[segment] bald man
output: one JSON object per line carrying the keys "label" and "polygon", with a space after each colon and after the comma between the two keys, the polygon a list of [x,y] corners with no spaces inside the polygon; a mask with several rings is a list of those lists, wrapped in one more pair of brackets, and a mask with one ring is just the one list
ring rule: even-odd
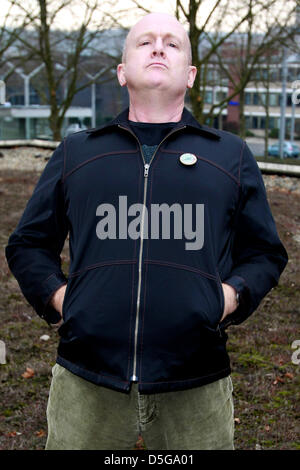
{"label": "bald man", "polygon": [[[46,450],[113,449],[132,450],[139,435],[143,436],[147,449],[204,450],[234,449],[234,420],[230,361],[226,350],[227,328],[246,320],[277,281],[287,262],[287,254],[278,236],[259,169],[245,142],[231,134],[200,125],[184,106],[186,90],[193,86],[197,70],[191,63],[191,47],[187,33],[176,19],[168,15],[155,13],[145,16],[130,30],[125,43],[122,62],[117,69],[119,84],[129,92],[129,108],[107,125],[68,136],[53,154],[6,249],[8,262],[25,296],[40,316],[57,329],[60,338],[47,407],[48,433]],[[68,233],[70,245],[70,268],[68,278],[62,273],[60,254]]]}

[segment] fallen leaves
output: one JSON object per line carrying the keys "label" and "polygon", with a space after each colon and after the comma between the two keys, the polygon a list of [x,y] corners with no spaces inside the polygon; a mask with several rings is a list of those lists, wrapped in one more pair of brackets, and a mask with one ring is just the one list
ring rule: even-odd
{"label": "fallen leaves", "polygon": [[137,442],[136,442],[134,450],[144,450],[145,448],[145,444],[142,436],[140,435],[139,434],[138,438]]}
{"label": "fallen leaves", "polygon": [[25,372],[22,375],[22,377],[28,379],[28,378],[32,378],[34,375],[34,370],[32,368],[28,367],[27,367]]}
{"label": "fallen leaves", "polygon": [[14,431],[6,433],[6,436],[9,437],[14,437],[18,436],[22,434],[21,432]]}
{"label": "fallen leaves", "polygon": [[277,376],[273,382],[273,385],[278,385],[276,384],[280,383],[284,384],[285,383],[285,379],[284,379],[285,377],[291,379],[295,378],[294,377],[294,375],[292,373],[288,372],[286,372],[283,377]]}
{"label": "fallen leaves", "polygon": [[[10,437],[14,437],[22,435],[22,433],[21,432],[13,431],[12,431],[5,434],[7,435],[5,436]],[[40,438],[45,436],[46,434],[47,433],[43,430],[40,430],[35,432],[35,435]]]}
{"label": "fallen leaves", "polygon": [[274,382],[273,380],[273,385],[277,385],[279,383],[285,383],[283,379],[281,377],[277,376],[275,380]]}
{"label": "fallen leaves", "polygon": [[294,375],[292,373],[286,372],[285,375],[285,377],[292,379],[294,378]]}

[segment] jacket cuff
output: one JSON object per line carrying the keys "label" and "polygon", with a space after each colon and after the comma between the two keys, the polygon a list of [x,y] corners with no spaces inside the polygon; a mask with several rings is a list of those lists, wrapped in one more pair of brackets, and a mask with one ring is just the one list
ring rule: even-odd
{"label": "jacket cuff", "polygon": [[239,304],[236,310],[227,316],[220,324],[220,328],[225,328],[233,324],[239,324],[243,322],[251,313],[253,309],[251,309],[251,298],[249,289],[244,278],[234,275],[226,279],[223,279],[222,282],[227,284],[233,287],[239,295]]}
{"label": "jacket cuff", "polygon": [[67,284],[67,280],[64,276],[60,274],[54,273],[45,280],[43,286],[48,292],[48,296],[44,306],[43,310],[40,315],[42,319],[44,319],[49,325],[58,323],[61,319],[60,313],[56,310],[54,308],[50,303],[51,299],[56,291],[62,286]]}

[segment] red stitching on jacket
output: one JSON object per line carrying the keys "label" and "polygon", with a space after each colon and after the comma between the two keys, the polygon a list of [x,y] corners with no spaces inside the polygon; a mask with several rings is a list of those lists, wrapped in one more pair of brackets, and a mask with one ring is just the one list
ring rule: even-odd
{"label": "red stitching on jacket", "polygon": [[106,156],[113,155],[117,156],[123,154],[129,154],[136,153],[138,152],[138,148],[136,146],[136,150],[118,150],[101,154],[95,156],[81,163],[67,173],[64,177],[63,181],[74,172],[83,166],[93,161]]}
{"label": "red stitching on jacket", "polygon": [[111,261],[103,262],[88,266],[70,274],[69,274],[68,278],[74,277],[85,271],[97,268],[98,267],[110,265],[127,264],[136,264],[137,262],[137,260],[115,260],[117,261],[112,260]]}
{"label": "red stitching on jacket", "polygon": [[[219,165],[199,155],[195,154],[196,157],[200,160],[202,160],[213,166],[214,166],[226,174],[232,179],[233,179],[236,184],[240,185],[240,183],[238,179],[232,174]],[[166,153],[170,153],[179,154],[184,152],[179,150],[178,151],[174,150],[167,150],[161,149],[162,152]]]}
{"label": "red stitching on jacket", "polygon": [[47,277],[42,283],[43,284],[48,281],[51,277],[57,275],[57,273],[53,273]]}
{"label": "red stitching on jacket", "polygon": [[55,272],[51,274],[43,281],[42,280],[42,284],[46,283],[51,277],[56,276],[60,279],[58,280],[61,280],[61,273],[57,272],[57,273]]}
{"label": "red stitching on jacket", "polygon": [[144,259],[144,263],[151,264],[155,264],[165,266],[174,267],[174,268],[186,270],[191,271],[213,280],[218,281],[218,280],[217,276],[210,274],[198,269],[191,266],[188,266],[176,263],[169,262],[165,261],[157,260]]}

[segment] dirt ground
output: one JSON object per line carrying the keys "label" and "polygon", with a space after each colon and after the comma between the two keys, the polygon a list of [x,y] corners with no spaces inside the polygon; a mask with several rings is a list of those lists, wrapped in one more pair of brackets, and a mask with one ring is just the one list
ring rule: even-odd
{"label": "dirt ground", "polygon": [[[292,363],[292,354],[300,359],[292,348],[294,340],[300,340],[299,321],[300,285],[300,196],[282,188],[268,189],[268,196],[280,236],[289,254],[289,263],[281,278],[279,285],[270,292],[253,315],[241,325],[228,328],[228,348],[231,359],[235,410],[235,449],[283,449],[287,450],[300,449],[299,426],[299,365]],[[8,237],[15,227],[32,192],[39,175],[37,171],[2,170],[0,175],[0,339],[5,342],[7,350],[7,363],[0,365],[0,450],[38,450],[44,448],[47,436],[46,407],[51,377],[51,368],[55,362],[58,334],[35,314],[23,297],[16,281],[10,273],[3,253]],[[65,246],[63,253],[64,269],[67,270],[68,253]],[[39,338],[45,334],[51,336],[47,342]]]}

